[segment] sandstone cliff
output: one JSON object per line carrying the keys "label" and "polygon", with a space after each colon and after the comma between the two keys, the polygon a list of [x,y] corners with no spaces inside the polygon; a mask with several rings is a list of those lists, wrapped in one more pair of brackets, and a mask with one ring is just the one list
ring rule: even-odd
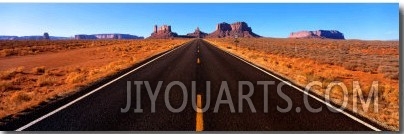
{"label": "sandstone cliff", "polygon": [[203,38],[208,35],[208,34],[201,31],[200,30],[198,26],[193,33],[188,33],[187,35],[188,37],[197,38]]}
{"label": "sandstone cliff", "polygon": [[171,26],[169,25],[164,25],[160,27],[159,27],[156,25],[155,24],[153,31],[153,32],[150,37],[147,38],[160,39],[164,39],[176,37],[179,35],[176,33],[171,31]]}
{"label": "sandstone cliff", "polygon": [[251,27],[248,27],[247,23],[243,22],[238,22],[231,24],[229,24],[224,22],[222,23],[217,24],[216,29],[214,32],[210,33],[207,37],[214,38],[221,38],[228,37],[233,38],[237,36],[238,37],[248,37],[246,38],[255,37],[260,37],[260,36],[252,32],[252,31]]}
{"label": "sandstone cliff", "polygon": [[89,35],[82,34],[78,35],[75,35],[75,39],[143,39],[143,37],[139,37],[134,35],[124,34],[99,34]]}
{"label": "sandstone cliff", "polygon": [[289,37],[290,38],[314,38],[331,39],[345,39],[343,33],[340,32],[336,30],[318,30],[316,31],[306,31],[292,32]]}

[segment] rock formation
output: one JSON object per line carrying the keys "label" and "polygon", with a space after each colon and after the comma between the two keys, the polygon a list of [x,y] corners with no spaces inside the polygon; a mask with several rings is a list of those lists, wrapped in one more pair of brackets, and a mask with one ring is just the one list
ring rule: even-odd
{"label": "rock formation", "polygon": [[14,40],[19,37],[17,36],[2,36],[4,35],[0,36],[0,40]]}
{"label": "rock formation", "polygon": [[42,36],[0,36],[0,40],[42,40],[45,38]]}
{"label": "rock formation", "polygon": [[156,25],[155,24],[153,32],[149,38],[155,38],[164,39],[171,38],[179,36],[178,35],[177,33],[171,31],[171,26],[169,25],[164,25],[160,27],[159,27]]}
{"label": "rock formation", "polygon": [[292,32],[289,37],[290,38],[313,38],[330,39],[345,39],[343,33],[340,32],[336,30],[318,30],[316,31],[306,31]]}
{"label": "rock formation", "polygon": [[43,36],[43,39],[47,40],[51,40],[50,39],[49,35],[46,31]]}
{"label": "rock formation", "polygon": [[38,35],[28,36],[0,36],[0,40],[50,40],[51,38],[47,32],[45,32],[42,36]]}
{"label": "rock formation", "polygon": [[95,35],[89,35],[82,34],[78,35],[75,35],[75,39],[97,39]]}
{"label": "rock formation", "polygon": [[49,34],[45,33],[41,36],[40,35],[26,36],[0,36],[0,40],[45,40],[43,39],[50,40],[58,40],[73,39],[68,37],[63,37],[49,36]]}
{"label": "rock formation", "polygon": [[188,33],[187,36],[193,38],[203,38],[208,35],[208,34],[201,31],[200,30],[198,26],[193,33]]}
{"label": "rock formation", "polygon": [[252,31],[251,27],[248,27],[247,23],[243,22],[238,22],[231,24],[229,24],[224,22],[222,23],[217,24],[216,29],[213,33],[211,33],[206,37],[214,38],[233,37],[237,36],[238,37],[248,37],[246,38],[255,37],[260,37],[260,36],[252,32]]}
{"label": "rock formation", "polygon": [[75,35],[75,39],[143,39],[143,37],[139,37],[134,35],[124,34],[99,34],[89,35],[82,34],[78,35]]}

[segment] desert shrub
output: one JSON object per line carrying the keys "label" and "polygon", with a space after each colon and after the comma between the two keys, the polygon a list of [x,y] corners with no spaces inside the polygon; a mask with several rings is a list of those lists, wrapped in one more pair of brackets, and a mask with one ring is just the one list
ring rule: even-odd
{"label": "desert shrub", "polygon": [[376,70],[380,73],[384,74],[384,77],[387,78],[395,80],[398,80],[399,78],[399,69],[398,67],[390,66],[378,66],[380,67]]}
{"label": "desert shrub", "polygon": [[126,65],[127,67],[127,62],[124,60],[120,60],[118,61],[112,62],[109,64],[103,67],[110,72],[113,72],[120,71],[120,70],[125,68]]}
{"label": "desert shrub", "polygon": [[370,62],[374,64],[368,64],[367,63],[367,68],[371,71],[367,71],[373,73],[371,74],[376,74],[377,72],[377,70],[379,66],[378,64],[375,64],[372,62]]}
{"label": "desert shrub", "polygon": [[15,71],[17,73],[23,73],[23,72],[25,68],[24,66],[20,66],[16,68]]}
{"label": "desert shrub", "polygon": [[308,83],[314,80],[314,72],[312,71],[308,71],[310,72],[306,72],[302,75],[306,78],[306,83]]}
{"label": "desert shrub", "polygon": [[100,74],[100,70],[98,69],[94,69],[90,70],[88,74],[90,78],[91,76],[91,78],[95,77]]}
{"label": "desert shrub", "polygon": [[348,70],[357,71],[356,69],[358,66],[358,65],[354,63],[349,62],[344,64],[343,63],[343,67]]}
{"label": "desert shrub", "polygon": [[384,89],[382,93],[381,91],[381,95],[382,99],[388,100],[388,102],[398,102],[399,96],[399,92],[398,94],[399,90],[398,89],[394,89],[391,85],[386,84],[386,85],[379,84],[379,88]]}
{"label": "desert shrub", "polygon": [[378,72],[383,73],[394,72],[398,72],[399,68],[398,67],[390,66],[379,66],[377,70]]}
{"label": "desert shrub", "polygon": [[20,76],[18,77],[17,77],[13,79],[11,80],[13,81],[11,81],[13,85],[20,85],[25,84],[23,83],[31,80],[27,77],[29,76]]}
{"label": "desert shrub", "polygon": [[68,74],[65,81],[66,83],[73,84],[78,83],[85,80],[86,78],[84,74],[82,73],[76,72],[72,72]]}
{"label": "desert shrub", "polygon": [[8,80],[12,78],[16,75],[16,73],[15,69],[9,69],[11,70],[1,71],[0,72],[0,79],[3,80]]}
{"label": "desert shrub", "polygon": [[4,81],[0,81],[0,92],[4,92],[13,88],[13,86],[11,82]]}
{"label": "desert shrub", "polygon": [[290,69],[291,67],[292,69],[292,65],[291,64],[287,64],[286,67]]}
{"label": "desert shrub", "polygon": [[259,57],[259,55],[255,54],[251,55],[250,54],[249,58],[254,59],[260,58]]}
{"label": "desert shrub", "polygon": [[44,76],[40,76],[37,80],[37,86],[41,87],[44,86],[51,86],[57,83],[56,79],[47,75],[42,75]]}
{"label": "desert shrub", "polygon": [[18,103],[30,101],[32,99],[31,94],[30,96],[27,92],[26,94],[26,91],[18,91],[12,94],[10,99],[14,102]]}
{"label": "desert shrub", "polygon": [[29,55],[27,54],[32,54],[32,51],[24,49],[23,49],[19,51],[18,54],[20,56]]}
{"label": "desert shrub", "polygon": [[13,49],[4,49],[0,51],[0,55],[1,57],[5,57],[9,56],[14,55],[15,51],[14,53]]}
{"label": "desert shrub", "polygon": [[388,72],[384,74],[384,77],[387,78],[395,80],[399,80],[399,72]]}
{"label": "desert shrub", "polygon": [[33,68],[32,72],[35,74],[39,74],[38,75],[46,73],[45,72],[45,67],[43,66],[39,67],[37,67]]}
{"label": "desert shrub", "polygon": [[19,73],[23,73],[24,68],[23,66],[19,66],[21,67],[13,68],[8,70],[2,71],[0,71],[0,80],[9,80],[13,78],[14,76],[15,78],[15,75]]}
{"label": "desert shrub", "polygon": [[322,83],[327,83],[327,84],[335,81],[339,81],[340,80],[336,77],[331,75],[327,76],[320,76],[316,77],[318,80],[324,82]]}
{"label": "desert shrub", "polygon": [[372,69],[368,67],[361,67],[357,69],[360,71],[367,72],[372,72]]}

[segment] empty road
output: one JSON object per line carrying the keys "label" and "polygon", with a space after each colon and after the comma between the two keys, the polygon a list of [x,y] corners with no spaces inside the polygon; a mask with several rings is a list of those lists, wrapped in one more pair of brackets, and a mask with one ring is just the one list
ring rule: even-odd
{"label": "empty road", "polygon": [[[255,130],[264,131],[283,130],[287,131],[302,130],[359,130],[372,131],[380,128],[364,119],[356,120],[343,113],[330,111],[325,104],[311,97],[307,98],[311,107],[316,108],[322,107],[321,111],[317,113],[310,112],[303,103],[305,94],[293,87],[286,84],[282,81],[213,46],[201,39],[196,39],[188,43],[151,60],[146,64],[141,65],[131,72],[94,90],[90,93],[70,103],[54,109],[39,117],[16,126],[14,130],[30,131],[35,130],[76,130],[113,131],[117,130],[142,131],[156,130],[169,131],[173,130],[180,131],[199,131],[244,130],[251,131]],[[130,101],[129,110],[125,112],[128,104],[128,87],[130,87]],[[151,99],[149,91],[155,94],[155,104]],[[240,81],[244,81],[243,90],[239,92]],[[252,83],[253,91],[248,87],[245,83]],[[210,94],[207,90],[207,81],[210,82]],[[196,110],[192,107],[193,102],[198,103]],[[289,112],[280,112],[279,109],[289,109]],[[202,109],[206,104],[210,104],[206,111]],[[249,97],[240,100],[240,94]],[[261,82],[273,81],[272,83],[265,85]],[[193,97],[192,88],[195,87],[195,96]],[[276,88],[281,85],[281,94]],[[135,112],[135,109],[142,109],[142,112]],[[184,87],[178,85],[172,83],[182,83]],[[289,104],[286,96],[293,103]],[[155,112],[151,112],[155,105]],[[135,81],[142,82],[136,85]],[[136,89],[139,84],[140,91]],[[173,108],[178,111],[173,112]],[[171,88],[167,88],[169,84]]]}

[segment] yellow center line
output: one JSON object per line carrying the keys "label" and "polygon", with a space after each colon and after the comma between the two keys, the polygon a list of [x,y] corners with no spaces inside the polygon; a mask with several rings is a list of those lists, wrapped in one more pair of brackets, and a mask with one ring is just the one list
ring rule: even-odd
{"label": "yellow center line", "polygon": [[203,131],[204,128],[203,123],[203,112],[201,108],[202,106],[202,97],[199,93],[197,96],[197,106],[196,121],[196,131]]}
{"label": "yellow center line", "polygon": [[202,98],[200,97],[202,97],[199,93],[197,96],[197,108],[201,108],[202,106],[202,100],[201,102]]}
{"label": "yellow center line", "polygon": [[198,56],[197,60],[197,64],[200,64],[200,60]]}

